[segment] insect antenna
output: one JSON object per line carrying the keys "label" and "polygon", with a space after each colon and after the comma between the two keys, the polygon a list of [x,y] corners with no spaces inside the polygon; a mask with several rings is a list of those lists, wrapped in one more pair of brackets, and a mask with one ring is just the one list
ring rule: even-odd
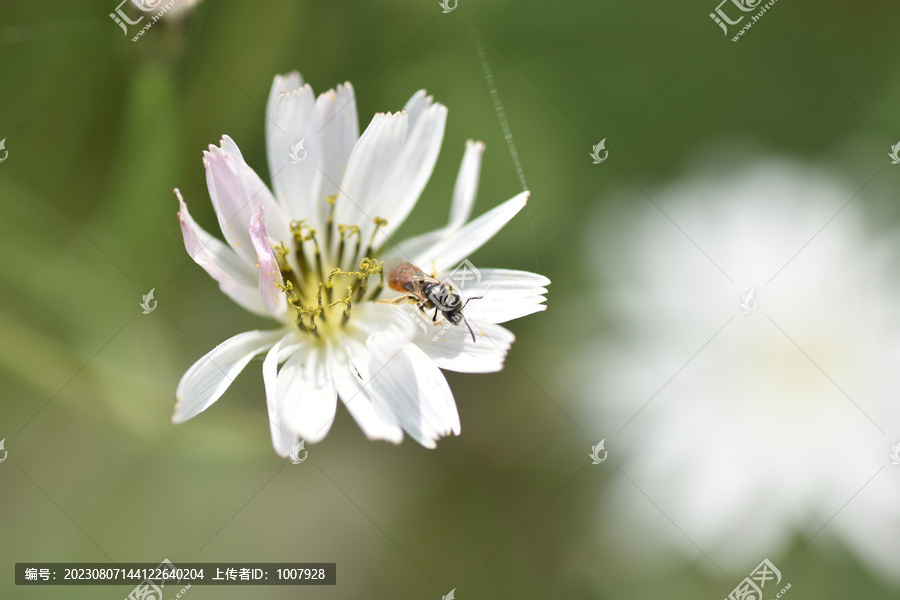
{"label": "insect antenna", "polygon": [[473,343],[477,343],[477,341],[474,332],[466,319],[465,318],[463,319],[466,325],[469,330],[473,340]]}
{"label": "insect antenna", "polygon": [[483,299],[483,296],[480,296],[476,297],[472,297],[467,299],[463,306],[460,310],[466,309],[465,308],[470,301],[477,299]]}

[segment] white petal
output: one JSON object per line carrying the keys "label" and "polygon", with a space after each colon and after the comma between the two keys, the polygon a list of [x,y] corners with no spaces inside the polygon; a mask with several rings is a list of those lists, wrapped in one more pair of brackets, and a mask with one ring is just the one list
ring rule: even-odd
{"label": "white petal", "polygon": [[250,235],[253,246],[257,253],[258,285],[259,293],[266,308],[272,316],[280,320],[284,320],[288,310],[286,296],[281,287],[284,283],[276,258],[269,244],[269,238],[267,234],[263,209],[260,205],[259,211],[251,217]]}
{"label": "white petal", "polygon": [[380,397],[374,398],[368,394],[356,376],[351,373],[348,357],[344,349],[332,349],[330,363],[337,392],[348,411],[369,440],[384,440],[397,444],[401,443],[403,436],[402,430],[392,410]]}
{"label": "white petal", "polygon": [[[345,175],[341,183],[341,191],[336,201],[335,216],[335,224],[355,224],[368,227],[368,232],[372,230],[374,217],[383,217],[375,212],[383,205],[382,198],[391,197],[395,191],[393,177],[406,140],[408,118],[405,112],[393,114],[376,114],[358,141],[351,154]],[[364,245],[370,240],[364,237]]]}
{"label": "white petal", "polygon": [[[414,121],[410,118],[409,135],[392,179],[391,195],[382,197],[381,204],[371,217],[379,216],[386,219],[388,223],[378,234],[373,245],[377,248],[381,246],[393,232],[397,230],[407,217],[419,198],[432,173],[439,154],[444,134],[447,116],[447,108],[440,104],[430,105],[430,98],[425,100],[430,106],[421,111]],[[363,230],[363,239],[367,241],[375,226],[370,222]]]}
{"label": "white petal", "polygon": [[[351,153],[359,137],[359,129],[354,90],[349,82],[319,95],[315,105],[315,116],[321,149],[320,167],[325,174],[322,179],[317,201],[321,203],[325,197],[336,194],[340,183],[344,178]],[[320,214],[328,215],[323,209],[327,207],[320,207]]]}
{"label": "white petal", "polygon": [[267,102],[265,127],[266,135],[267,155],[270,171],[270,177],[280,202],[283,196],[280,186],[275,180],[274,174],[283,166],[283,162],[290,159],[282,150],[283,138],[286,134],[283,128],[283,123],[279,123],[279,107],[283,102],[282,96],[298,91],[305,85],[300,72],[294,71],[284,75],[277,75],[274,79]]}
{"label": "white petal", "polygon": [[482,157],[485,147],[483,143],[467,140],[465,152],[455,184],[449,222],[448,229],[456,229],[462,226],[470,217],[477,193]]}
{"label": "white petal", "polygon": [[222,291],[245,309],[263,316],[270,316],[262,301],[252,268],[235,254],[232,248],[212,236],[198,225],[189,214],[187,206],[178,190],[175,190],[180,206],[178,214],[186,250],[193,260],[218,282]]}
{"label": "white petal", "polygon": [[488,373],[502,370],[505,358],[515,337],[511,332],[501,326],[479,321],[468,316],[466,320],[475,333],[475,343],[465,323],[455,326],[447,324],[442,328],[435,328],[433,333],[415,338],[415,342],[439,368],[453,371],[471,373]]}
{"label": "white petal", "polygon": [[322,173],[315,167],[320,161],[320,146],[316,132],[317,127],[314,115],[315,95],[309,84],[280,94],[273,102],[270,98],[270,108],[267,114],[266,142],[270,173],[277,197],[290,219],[305,219],[315,226],[319,226],[314,220],[315,202]]}
{"label": "white petal", "polygon": [[220,344],[192,365],[180,380],[176,390],[176,405],[172,419],[173,423],[181,423],[195,416],[209,407],[222,395],[253,357],[271,347],[286,333],[283,329],[275,331],[250,331],[239,334]]}
{"label": "white petal", "polygon": [[409,119],[409,127],[410,131],[414,128],[419,119],[424,113],[433,103],[433,97],[428,96],[426,90],[422,89],[412,95],[405,105],[403,109],[407,114]]}
{"label": "white petal", "polygon": [[465,282],[458,286],[464,302],[473,299],[466,305],[465,312],[466,317],[492,323],[502,323],[537,312],[546,310],[545,299],[546,287],[551,282],[544,276],[528,272],[502,269],[481,269],[478,273],[477,279]]}
{"label": "white petal", "polygon": [[269,351],[263,363],[263,374],[267,403],[267,410],[273,447],[277,455],[284,458],[290,455],[294,445],[298,443],[299,437],[289,431],[282,421],[281,399],[278,394],[277,385],[277,365],[287,357],[287,350],[294,351],[283,347],[294,334],[290,333],[277,343]]}
{"label": "white petal", "polygon": [[[454,267],[489,240],[525,206],[530,192],[523,192],[484,214],[453,232],[449,233],[429,249],[412,256],[412,263],[420,265],[431,265],[433,261],[438,271],[445,271]],[[394,248],[387,256],[405,258],[400,249]]]}
{"label": "white petal", "polygon": [[278,375],[278,394],[281,399],[282,421],[290,431],[312,443],[320,441],[327,435],[335,419],[337,394],[325,356],[325,351],[320,349],[296,352],[284,365]]}
{"label": "white petal", "polygon": [[369,355],[358,354],[351,356],[351,362],[368,394],[391,407],[399,423],[410,436],[425,447],[434,449],[436,440],[451,433],[458,435],[460,430],[459,417],[452,394],[444,376],[431,360],[415,344],[406,344],[394,353],[385,353],[385,340],[381,339],[382,334],[373,334],[368,341]]}
{"label": "white petal", "polygon": [[398,244],[400,248],[406,256],[416,256],[436,244],[439,240],[463,226],[470,216],[474,204],[477,191],[482,156],[484,149],[484,143],[469,140],[466,145],[466,149],[455,185],[448,224],[444,227],[406,240]]}
{"label": "white petal", "polygon": [[301,74],[296,70],[283,75],[275,75],[268,99],[266,113],[270,115],[280,95],[300,88],[304,82]]}

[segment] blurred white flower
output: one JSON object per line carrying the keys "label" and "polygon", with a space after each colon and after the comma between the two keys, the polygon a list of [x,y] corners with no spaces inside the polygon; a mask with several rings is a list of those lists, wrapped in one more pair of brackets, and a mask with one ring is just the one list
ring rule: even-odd
{"label": "blurred white flower", "polygon": [[196,8],[198,4],[200,4],[201,0],[177,0],[167,11],[163,16],[168,19],[174,19],[183,17]]}
{"label": "blurred white flower", "polygon": [[890,448],[900,440],[900,283],[895,261],[899,246],[882,233],[876,243],[860,213],[866,202],[853,187],[822,169],[786,160],[752,162],[740,170],[697,173],[680,182],[630,199],[640,210],[597,228],[591,252],[600,266],[605,291],[600,305],[614,318],[612,332],[589,350],[586,368],[597,374],[580,392],[601,432],[616,433],[618,468],[599,509],[601,528],[627,556],[641,556],[640,565],[690,558],[738,577],[766,556],[774,560],[788,549],[840,540],[871,567],[892,578],[900,577],[900,469],[890,467]]}
{"label": "blurred white flower", "polygon": [[[400,443],[403,431],[430,449],[438,438],[461,430],[453,395],[440,369],[474,373],[499,372],[515,336],[499,324],[543,309],[546,278],[531,273],[481,268],[479,286],[459,287],[447,302],[474,300],[465,307],[464,320],[453,312],[450,325],[468,324],[471,330],[422,319],[414,306],[377,302],[399,297],[385,282],[390,271],[384,264],[409,262],[443,277],[502,228],[525,205],[528,193],[522,193],[468,223],[477,189],[483,144],[469,141],[455,187],[448,226],[395,244],[391,238],[415,205],[436,164],[448,110],[421,91],[413,95],[402,112],[375,115],[365,132],[359,136],[354,92],[349,83],[316,97],[297,72],[275,79],[267,108],[267,145],[274,195],[246,163],[234,141],[226,136],[204,154],[208,188],[226,244],[202,230],[192,218],[179,192],[179,218],[187,252],[218,282],[222,291],[248,310],[281,322],[277,330],[243,332],[220,344],[187,371],[177,387],[174,423],[184,422],[214,404],[253,357],[266,352],[263,369],[273,444],[278,456],[287,457],[300,439],[313,443],[323,439],[334,421],[338,396],[368,437]],[[292,161],[291,148],[304,139],[305,161]]]}

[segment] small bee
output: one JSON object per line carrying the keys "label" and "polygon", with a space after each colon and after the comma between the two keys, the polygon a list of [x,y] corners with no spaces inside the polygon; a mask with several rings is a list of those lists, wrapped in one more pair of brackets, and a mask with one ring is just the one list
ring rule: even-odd
{"label": "small bee", "polygon": [[457,326],[461,322],[465,322],[475,343],[476,338],[472,329],[461,312],[471,300],[483,298],[481,296],[469,298],[464,304],[459,294],[455,293],[450,285],[437,279],[437,275],[434,271],[431,276],[425,273],[409,262],[402,262],[390,269],[388,276],[388,283],[391,289],[400,292],[405,292],[403,296],[387,301],[391,303],[398,303],[404,301],[416,302],[419,309],[423,312],[434,309],[433,323],[437,321],[438,311],[452,324]]}

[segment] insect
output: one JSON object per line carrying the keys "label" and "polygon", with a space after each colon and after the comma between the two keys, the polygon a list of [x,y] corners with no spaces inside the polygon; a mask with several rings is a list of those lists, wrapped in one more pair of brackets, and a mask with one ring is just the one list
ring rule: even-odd
{"label": "insect", "polygon": [[483,298],[481,296],[469,298],[464,304],[459,294],[455,293],[450,285],[437,279],[437,275],[434,271],[430,276],[419,269],[410,262],[401,262],[389,270],[388,279],[388,284],[392,290],[405,293],[404,295],[386,302],[395,304],[405,301],[416,302],[419,309],[423,312],[434,309],[433,323],[437,321],[438,311],[452,324],[457,326],[463,321],[469,330],[474,343],[476,338],[472,329],[466,320],[462,311],[471,300]]}

